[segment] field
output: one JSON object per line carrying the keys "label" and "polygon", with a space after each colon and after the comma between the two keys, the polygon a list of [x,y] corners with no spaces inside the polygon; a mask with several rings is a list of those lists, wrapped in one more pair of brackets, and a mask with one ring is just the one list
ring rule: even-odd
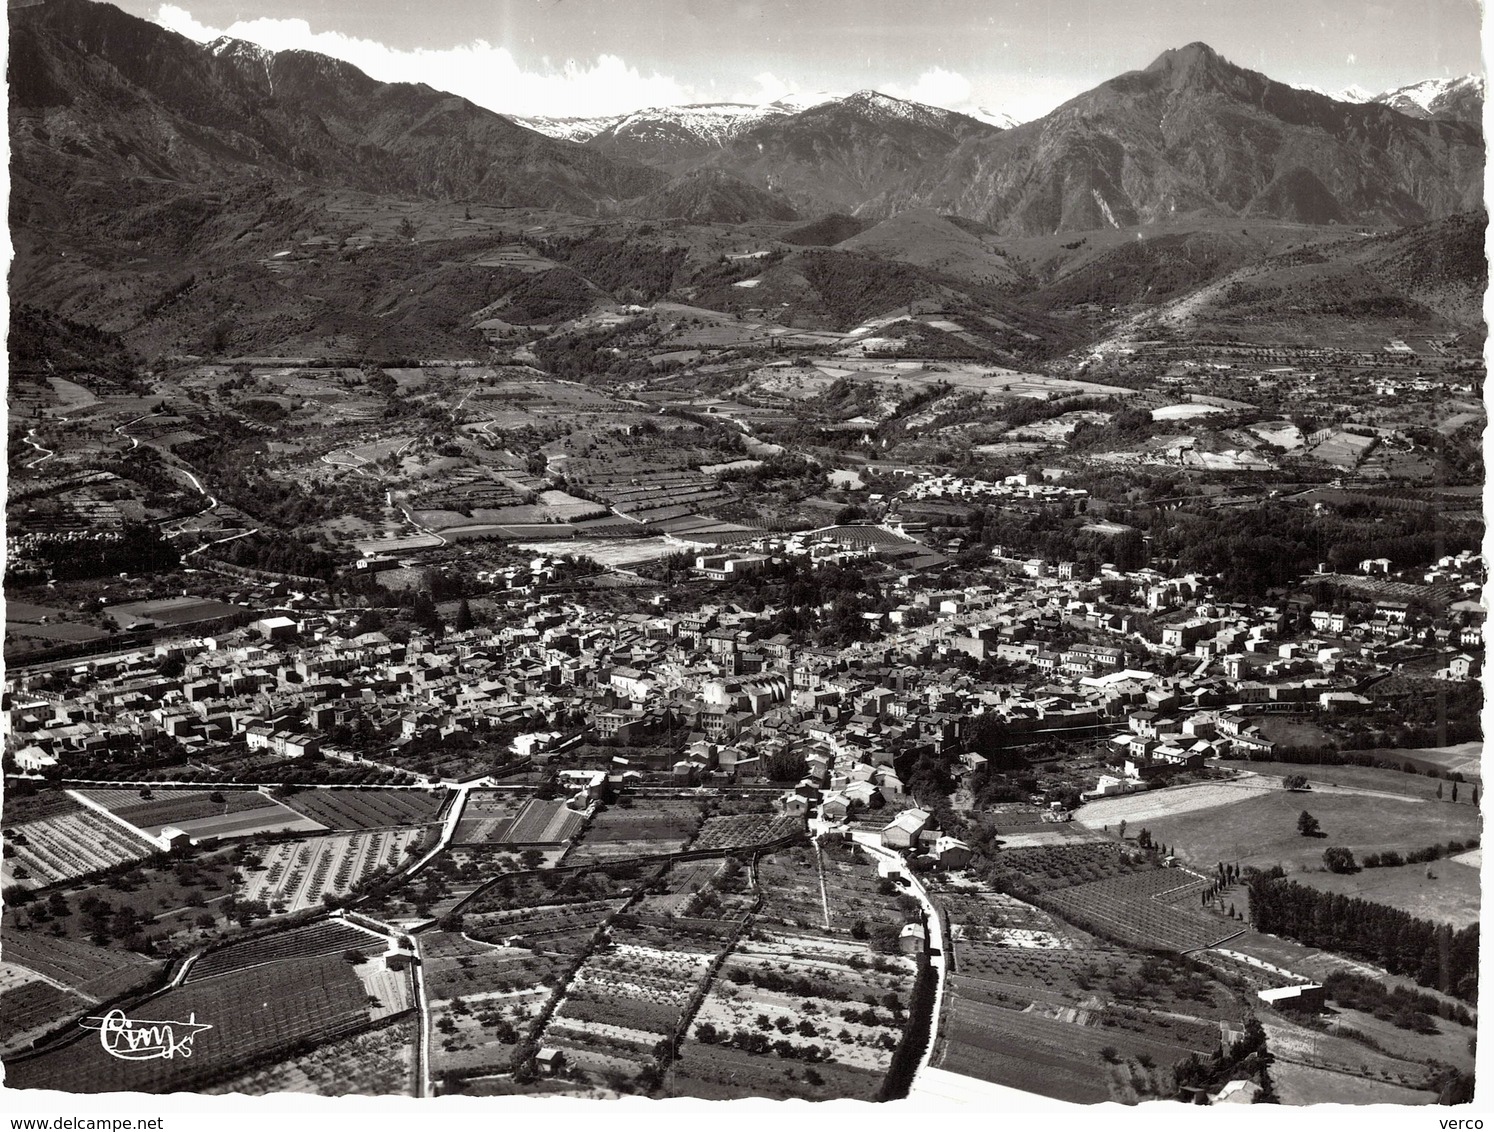
{"label": "field", "polygon": [[158,847],[140,835],[131,833],[106,817],[89,810],[79,810],[7,829],[6,844],[15,851],[4,859],[4,883],[32,889],[54,885],[107,868],[142,859],[159,851]]}
{"label": "field", "polygon": [[[959,996],[957,982],[954,993],[948,997],[946,1017],[932,1064],[939,1068],[1041,1095],[1078,1103],[1098,1103],[1110,1100],[1129,1101],[1165,1094],[1171,1085],[1170,1066],[1188,1052],[1181,1046],[1092,1026],[1076,1025],[1035,1014],[1006,1009]],[[1142,1054],[1150,1058],[1157,1068],[1151,1069],[1130,1060]],[[1114,1062],[1104,1054],[1113,1050]]]}
{"label": "field", "polygon": [[1118,843],[1107,841],[1069,843],[1012,849],[1001,852],[998,862],[1002,868],[1018,875],[1036,892],[1049,891],[1097,881],[1131,872],[1137,867],[1123,855]]}
{"label": "field", "polygon": [[1368,964],[1302,945],[1287,939],[1251,930],[1229,941],[1226,949],[1272,964],[1308,981],[1321,982],[1334,972],[1345,972],[1372,978],[1388,987],[1398,987],[1437,997],[1450,1005],[1465,1005],[1453,997],[1419,985],[1411,976],[1390,974]]}
{"label": "field", "polygon": [[369,1015],[365,988],[345,959],[328,956],[258,967],[169,990],[135,1011],[134,1020],[186,1021],[192,1018],[212,1028],[197,1033],[191,1058],[123,1060],[108,1055],[94,1036],[87,1036],[35,1058],[11,1062],[6,1068],[9,1088],[43,1088],[85,1092],[136,1092],[157,1093],[195,1089],[231,1067],[302,1043],[334,1039],[367,1022]]}
{"label": "field", "polygon": [[109,607],[108,614],[124,628],[138,621],[151,621],[170,626],[180,626],[194,623],[244,615],[247,611],[242,607],[214,600],[190,597],[178,597],[121,604]]}
{"label": "field", "polygon": [[35,790],[30,793],[22,793],[20,782],[7,786],[4,795],[4,808],[3,812],[4,828],[8,837],[11,829],[31,822],[75,812],[81,805],[66,791],[54,789]]}
{"label": "field", "polygon": [[[905,1025],[914,965],[906,957],[874,955],[866,944],[850,939],[773,929],[760,925],[731,950],[697,1013],[674,1071],[672,1091],[684,1095],[713,1097],[772,1096],[873,1098]],[[812,1067],[816,1073],[789,1072],[794,1063],[789,1054]]]}
{"label": "field", "polygon": [[446,799],[443,792],[333,789],[329,790],[302,791],[288,797],[285,804],[328,829],[351,831],[394,828],[434,822]]}
{"label": "field", "polygon": [[1282,1105],[1332,1104],[1357,1105],[1431,1105],[1437,1102],[1437,1093],[1412,1089],[1380,1081],[1368,1080],[1359,1075],[1313,1067],[1294,1062],[1278,1060],[1271,1070],[1272,1080]]}
{"label": "field", "polygon": [[[1346,788],[1391,793],[1431,801],[1437,800],[1437,789],[1441,787],[1444,798],[1450,802],[1451,783],[1421,774],[1410,774],[1403,771],[1371,767],[1291,764],[1253,761],[1245,765],[1249,772],[1277,780],[1286,775],[1304,775],[1314,787],[1319,784]],[[1471,787],[1460,785],[1460,804],[1471,804]]]}
{"label": "field", "polygon": [[[657,560],[678,552],[680,548],[677,541],[660,536],[639,538],[574,538],[567,540],[562,552],[587,557],[606,568],[623,568]],[[555,553],[557,548],[554,542],[541,542],[527,541],[514,544],[520,549],[540,553]],[[553,529],[558,533],[575,529],[555,524]]]}
{"label": "field", "polygon": [[321,906],[323,894],[346,894],[353,885],[405,863],[408,849],[422,841],[420,829],[331,835],[277,843],[263,849],[260,868],[247,870],[240,884],[240,899],[261,901],[289,912]]}
{"label": "field", "polygon": [[20,939],[46,937],[48,945],[120,949],[143,948],[151,938],[175,946],[197,943],[227,921],[223,903],[232,893],[235,880],[234,849],[224,849],[171,860],[154,858],[95,883],[60,891],[25,907],[7,906],[4,915],[4,940],[7,953]]}
{"label": "field", "polygon": [[664,799],[636,799],[629,806],[615,805],[594,815],[585,834],[565,860],[566,865],[668,853],[681,848],[696,830],[700,822],[701,806],[695,801]]}
{"label": "field", "polygon": [[964,885],[938,890],[937,898],[953,928],[956,939],[961,941],[994,943],[1004,948],[1056,949],[1087,945],[1089,938],[1036,906],[1007,895],[993,891],[984,885]]}
{"label": "field", "polygon": [[1279,788],[1279,782],[1253,782],[1246,780],[1236,783],[1205,783],[1138,792],[1134,794],[1088,802],[1075,813],[1075,821],[1093,829],[1117,826],[1122,820],[1135,827],[1142,823],[1148,824],[1161,817],[1211,809],[1244,801],[1265,790]]}
{"label": "field", "polygon": [[475,939],[495,943],[517,941],[552,952],[578,953],[588,946],[597,928],[623,905],[623,899],[598,899],[518,908],[497,912],[464,913],[465,930]]}
{"label": "field", "polygon": [[561,800],[542,800],[498,792],[474,791],[469,796],[453,840],[458,845],[491,845],[531,846],[560,845],[574,837],[581,827],[585,816],[570,809]]}
{"label": "field", "polygon": [[1473,780],[1481,780],[1483,741],[1477,740],[1442,748],[1413,748],[1378,750],[1374,753],[1386,757],[1399,757],[1421,765],[1439,767],[1449,772],[1458,772]]}
{"label": "field", "polygon": [[352,950],[382,954],[388,943],[387,939],[347,922],[333,919],[274,933],[209,951],[191,965],[185,982],[199,981],[271,962],[342,953]]}
{"label": "field", "polygon": [[519,812],[530,800],[525,795],[496,791],[474,790],[469,792],[453,838],[454,844],[474,844],[501,841]]}
{"label": "field", "polygon": [[763,914],[790,925],[825,928],[827,917],[826,896],[822,888],[818,856],[811,847],[795,846],[789,849],[777,851],[759,861],[758,874],[764,897]]}
{"label": "field", "polygon": [[543,1045],[563,1050],[568,1064],[577,1069],[635,1074],[654,1061],[654,1046],[678,1033],[684,1013],[714,958],[709,954],[620,944],[593,952],[571,980],[540,1041]]}
{"label": "field", "polygon": [[830,1063],[800,1066],[791,1061],[750,1053],[728,1046],[687,1041],[683,1057],[672,1064],[666,1078],[666,1096],[689,1097],[705,1100],[784,1099],[826,1100],[849,1097],[869,1100],[877,1094],[884,1072]]}
{"label": "field", "polygon": [[286,1092],[327,1096],[360,1095],[414,1095],[417,1024],[413,1019],[402,1019],[344,1040],[334,1041],[280,1063],[204,1090],[206,1094],[240,1093],[255,1096]]}
{"label": "field", "polygon": [[1355,896],[1403,910],[1422,919],[1450,924],[1456,929],[1480,922],[1480,870],[1458,861],[1440,860],[1429,865],[1421,864],[1362,870],[1356,874],[1336,874],[1324,871],[1294,874],[1292,879],[1319,890]]}
{"label": "field", "polygon": [[752,845],[784,836],[804,826],[798,817],[769,813],[750,813],[733,815],[714,815],[706,818],[695,838],[689,844],[690,849],[727,848]]}
{"label": "field", "polygon": [[[1314,792],[1299,795],[1279,790],[1259,795],[1229,807],[1146,819],[1153,838],[1169,845],[1176,854],[1201,868],[1210,869],[1220,860],[1265,868],[1279,863],[1291,874],[1308,867],[1321,867],[1323,850],[1329,846],[1347,846],[1361,857],[1365,852],[1417,848],[1477,834],[1480,816],[1473,807],[1376,796]],[[1304,808],[1320,821],[1324,838],[1301,837],[1296,830],[1297,817]]]}
{"label": "field", "polygon": [[497,947],[471,941],[458,934],[437,931],[419,937],[428,997],[432,1005],[435,1033],[431,1054],[434,1074],[505,1071],[510,1065],[515,1047],[528,1036],[534,1020],[556,992],[554,986],[563,962],[525,949]]}
{"label": "field", "polygon": [[52,936],[43,937],[37,933],[5,931],[3,941],[5,962],[28,968],[46,979],[94,1000],[109,999],[149,979],[160,967],[159,963],[128,951],[99,947],[88,943]]}
{"label": "field", "polygon": [[80,1014],[92,1001],[72,991],[63,990],[31,975],[23,969],[0,964],[4,981],[0,990],[0,1052],[8,1053],[24,1048],[32,1041],[71,1016]]}
{"label": "field", "polygon": [[863,852],[841,843],[828,842],[818,847],[830,928],[851,933],[868,931],[879,924],[898,929],[917,914],[899,907],[899,902],[912,901],[912,897],[898,897],[885,891],[886,886],[878,875],[875,861]]}
{"label": "field", "polygon": [[1184,870],[1156,869],[1074,886],[1047,894],[1046,899],[1060,915],[1092,930],[1101,931],[1131,946],[1182,951],[1211,945],[1241,930],[1231,922],[1199,912],[1199,896],[1209,882]]}
{"label": "field", "polygon": [[223,829],[243,829],[247,832],[265,832],[300,828],[306,825],[296,814],[257,790],[152,790],[150,799],[142,798],[140,790],[79,790],[81,796],[103,807],[133,826],[152,836],[159,836],[163,827],[172,826],[200,836],[210,836]]}

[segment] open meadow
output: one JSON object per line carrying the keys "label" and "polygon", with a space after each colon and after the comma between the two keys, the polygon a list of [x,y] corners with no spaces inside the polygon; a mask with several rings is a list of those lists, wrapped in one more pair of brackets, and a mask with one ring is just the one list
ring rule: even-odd
{"label": "open meadow", "polygon": [[[1359,858],[1368,852],[1415,849],[1476,835],[1480,829],[1479,813],[1470,806],[1377,796],[1315,792],[1299,793],[1277,789],[1227,806],[1173,815],[1162,813],[1144,819],[1151,835],[1189,863],[1207,870],[1221,861],[1265,868],[1280,864],[1290,873],[1321,867],[1323,850],[1331,845],[1349,847]],[[1298,815],[1305,809],[1320,821],[1323,837],[1304,837],[1297,832]]]}

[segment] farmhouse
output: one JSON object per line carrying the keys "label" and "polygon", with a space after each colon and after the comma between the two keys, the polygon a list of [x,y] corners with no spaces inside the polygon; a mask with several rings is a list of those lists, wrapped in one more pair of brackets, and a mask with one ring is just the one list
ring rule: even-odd
{"label": "farmhouse", "polygon": [[895,849],[906,849],[915,844],[920,834],[930,827],[931,815],[925,810],[914,808],[902,812],[890,823],[882,829],[880,836],[883,846]]}
{"label": "farmhouse", "polygon": [[1326,1008],[1326,992],[1323,986],[1316,984],[1303,984],[1262,990],[1258,992],[1258,998],[1269,1005],[1320,1012]]}

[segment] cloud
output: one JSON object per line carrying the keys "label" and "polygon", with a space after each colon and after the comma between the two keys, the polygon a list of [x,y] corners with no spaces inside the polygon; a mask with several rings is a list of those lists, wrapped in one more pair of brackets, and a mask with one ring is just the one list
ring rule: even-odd
{"label": "cloud", "polygon": [[763,72],[753,77],[756,89],[734,95],[732,101],[755,104],[770,103],[778,100],[788,95],[798,93],[798,89],[770,72]]}
{"label": "cloud", "polygon": [[154,22],[202,43],[226,35],[252,42],[274,51],[304,49],[344,60],[380,81],[421,83],[462,96],[493,111],[522,115],[587,116],[629,112],[644,107],[698,101],[695,93],[671,77],[642,71],[614,54],[603,54],[589,61],[570,60],[542,71],[525,70],[508,50],[481,40],[444,49],[398,50],[377,42],[330,31],[313,32],[306,20],[262,18],[237,21],[227,28],[210,28],[177,4],[161,4]]}
{"label": "cloud", "polygon": [[952,110],[959,110],[968,106],[974,85],[960,73],[936,67],[922,73],[910,87],[904,87],[898,84],[889,84],[883,92],[892,96]]}

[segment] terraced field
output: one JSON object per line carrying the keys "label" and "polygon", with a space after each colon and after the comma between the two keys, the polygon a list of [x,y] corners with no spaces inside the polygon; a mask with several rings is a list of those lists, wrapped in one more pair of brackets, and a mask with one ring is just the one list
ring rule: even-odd
{"label": "terraced field", "polygon": [[649,799],[635,801],[630,807],[614,806],[595,814],[583,838],[565,859],[566,864],[597,862],[668,853],[683,847],[696,831],[701,819],[701,804],[688,800]]}
{"label": "terraced field", "polygon": [[714,815],[706,818],[689,847],[693,849],[731,848],[757,844],[790,834],[803,827],[803,821],[795,816],[767,813],[760,814]]}
{"label": "terraced field", "polygon": [[133,1092],[160,1093],[197,1088],[234,1067],[304,1043],[334,1040],[367,1023],[370,1017],[365,988],[346,961],[336,955],[260,966],[172,989],[150,1001],[136,1020],[188,1020],[211,1027],[196,1034],[191,1057],[126,1061],[109,1055],[94,1036],[86,1036],[46,1054],[7,1064],[7,1086],[24,1089],[42,1088],[81,1092]]}
{"label": "terraced field", "polygon": [[351,831],[395,828],[429,823],[436,820],[446,801],[446,793],[438,791],[380,790],[354,790],[304,790],[287,798],[286,805],[330,830]]}
{"label": "terraced field", "polygon": [[563,1050],[571,1065],[600,1070],[625,1068],[635,1074],[654,1060],[657,1042],[673,1037],[684,1019],[684,1012],[715,957],[709,954],[674,950],[665,951],[625,943],[593,953],[572,978],[541,1039],[542,1044]]}
{"label": "terraced field", "polygon": [[352,950],[381,954],[389,942],[384,937],[342,920],[325,920],[301,927],[267,935],[207,952],[190,967],[186,982],[199,981],[270,962],[342,953]]}
{"label": "terraced field", "polygon": [[240,882],[240,898],[284,905],[288,912],[321,906],[324,894],[345,895],[354,885],[403,864],[409,848],[422,840],[421,830],[403,830],[330,835],[277,843],[264,849],[261,868],[247,871]]}
{"label": "terraced field", "polygon": [[7,829],[6,845],[15,852],[3,860],[3,883],[29,889],[45,887],[149,856],[160,851],[158,846],[92,810],[76,810]]}
{"label": "terraced field", "polygon": [[153,836],[159,836],[163,828],[170,826],[198,832],[218,826],[227,829],[236,826],[237,822],[214,823],[206,819],[227,818],[253,818],[252,828],[256,831],[274,829],[282,819],[285,827],[298,826],[297,816],[268,796],[256,790],[154,790],[151,799],[143,799],[137,790],[105,790],[79,791],[81,795],[100,805],[130,824]]}
{"label": "terraced field", "polygon": [[1090,926],[1131,946],[1182,951],[1211,946],[1241,931],[1243,926],[1198,912],[1199,894],[1210,882],[1182,870],[1158,869],[1109,878],[1048,893],[1046,899],[1059,914],[1083,927]]}

